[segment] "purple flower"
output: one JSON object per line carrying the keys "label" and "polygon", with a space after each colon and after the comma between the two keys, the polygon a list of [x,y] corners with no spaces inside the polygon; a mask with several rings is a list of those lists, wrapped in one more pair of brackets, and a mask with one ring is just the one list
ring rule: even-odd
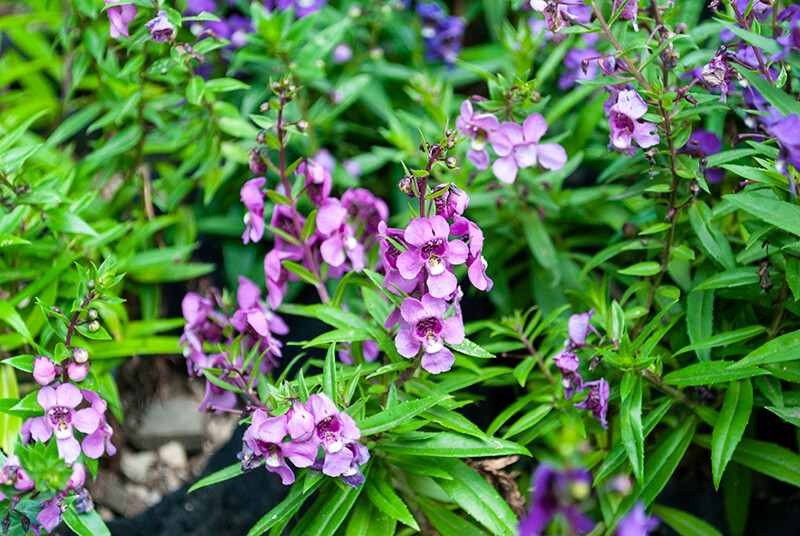
{"label": "purple flower", "polygon": [[43,417],[37,417],[32,419],[30,431],[33,438],[38,441],[46,442],[55,434],[59,455],[68,463],[72,463],[79,457],[81,450],[80,445],[73,435],[73,426],[83,433],[90,434],[96,431],[99,425],[100,415],[92,408],[85,408],[77,411],[73,409],[80,404],[83,399],[79,388],[69,383],[63,383],[55,389],[48,386],[42,387],[37,396],[37,401],[46,413]]}
{"label": "purple flower", "polygon": [[796,188],[790,172],[786,166],[791,165],[800,171],[800,116],[797,114],[792,114],[773,123],[768,127],[768,132],[777,139],[781,146],[776,165],[777,170],[788,177],[791,195],[795,198],[796,192]]}
{"label": "purple flower", "polygon": [[[297,443],[283,441],[287,434],[287,419],[285,415],[270,418],[262,409],[256,409],[253,414],[251,426],[246,430],[244,437],[245,443],[259,456],[263,457],[265,461],[265,466],[268,471],[277,473],[281,478],[283,485],[291,485],[295,480],[294,474],[285,461],[286,456],[294,462],[297,457],[301,464],[305,463],[305,455],[309,452],[308,448]],[[298,458],[298,452],[302,454]]]}
{"label": "purple flower", "polygon": [[469,251],[466,245],[460,240],[448,241],[449,231],[449,226],[446,220],[440,216],[435,215],[431,218],[416,218],[411,221],[406,229],[404,237],[410,249],[397,256],[397,267],[402,277],[406,279],[415,279],[424,266],[428,273],[427,282],[429,293],[436,298],[443,298],[449,295],[455,290],[457,283],[456,277],[448,268],[448,264],[456,265],[466,262]]}
{"label": "purple flower", "polygon": [[609,385],[603,377],[599,380],[585,383],[583,387],[584,390],[588,389],[589,391],[586,397],[582,402],[574,404],[575,407],[592,411],[595,418],[600,421],[601,425],[606,429],[608,428],[606,418],[610,390]]}
{"label": "purple flower", "polygon": [[590,490],[592,482],[591,474],[585,471],[579,470],[561,472],[557,471],[550,465],[542,462],[533,475],[532,480],[534,490],[531,499],[529,511],[526,517],[522,519],[519,525],[519,536],[539,536],[556,515],[560,514],[564,516],[568,522],[571,533],[580,534],[585,534],[593,530],[595,524],[591,519],[584,515],[575,503],[576,499],[572,490],[586,491]]}
{"label": "purple flower", "polygon": [[[127,39],[129,35],[128,25],[134,20],[138,12],[138,7],[133,4],[122,4],[108,7],[107,12],[110,24],[110,34],[111,38],[118,38],[121,34]],[[114,0],[105,0],[106,4],[114,3]]]}
{"label": "purple flower", "polygon": [[339,43],[333,50],[331,54],[331,58],[335,64],[342,64],[348,62],[352,58],[353,54],[351,47],[344,43]]}
{"label": "purple flower", "polygon": [[577,372],[580,363],[577,355],[570,351],[565,349],[560,352],[555,356],[554,361],[556,365],[562,373],[562,385],[565,390],[565,397],[567,400],[571,399],[574,393],[583,390],[583,381],[581,377]]}
{"label": "purple flower", "polygon": [[299,164],[296,171],[296,176],[305,176],[305,191],[312,203],[318,207],[325,203],[330,193],[332,186],[332,180],[329,171],[320,163],[310,159]]}
{"label": "purple flower", "polygon": [[534,113],[526,118],[522,126],[512,122],[505,122],[489,137],[495,151],[500,157],[492,164],[492,169],[496,177],[503,182],[510,184],[515,181],[518,169],[534,166],[538,161],[544,168],[553,170],[562,168],[568,159],[563,147],[555,143],[539,144],[539,141],[546,131],[548,127],[543,115]]}
{"label": "purple flower", "polygon": [[36,382],[42,385],[48,385],[54,381],[58,373],[58,369],[55,363],[47,357],[39,355],[34,358],[33,365],[33,376]]}
{"label": "purple flower", "polygon": [[685,146],[678,151],[681,153],[688,154],[693,157],[701,159],[701,167],[707,180],[711,183],[721,183],[725,175],[725,170],[718,167],[709,168],[705,167],[705,163],[706,157],[720,152],[722,148],[722,143],[719,137],[715,134],[706,130],[699,129],[693,131]]}
{"label": "purple flower", "polygon": [[352,487],[357,488],[364,483],[365,479],[364,475],[360,472],[360,466],[366,464],[370,458],[369,452],[367,447],[358,443],[353,442],[345,445],[345,448],[351,452],[353,456],[352,460],[347,468],[341,475],[342,481]]}
{"label": "purple flower", "polygon": [[261,189],[266,183],[266,177],[260,177],[249,180],[245,183],[241,190],[241,200],[248,210],[244,218],[246,228],[242,238],[244,244],[251,242],[258,242],[263,236],[265,228],[264,215],[264,198]]}
{"label": "purple flower", "polygon": [[779,23],[785,20],[789,20],[789,34],[778,38],[777,42],[781,45],[782,49],[771,57],[770,61],[774,62],[782,60],[789,52],[791,48],[800,49],[800,6],[792,5],[783,10],[778,16]]}
{"label": "purple flower", "polygon": [[361,169],[361,165],[355,160],[351,159],[347,159],[342,162],[344,168],[347,173],[356,178],[360,178],[362,170]]}
{"label": "purple flower", "polygon": [[[0,472],[0,482],[7,486],[13,486],[16,490],[23,491],[31,490],[35,487],[35,483],[21,466],[21,463],[17,455],[12,454],[8,456],[5,464]],[[4,495],[0,492],[0,500],[5,499]]]}
{"label": "purple flower", "polygon": [[[285,205],[275,204],[270,222],[270,226],[280,230],[300,241],[300,233],[305,223],[305,219],[298,215],[299,226],[299,230],[295,225],[291,208]],[[293,244],[287,244],[280,236],[276,235],[274,241],[274,247],[277,249],[290,252],[296,250],[302,258],[302,248]],[[276,188],[277,193],[285,194],[281,188]]]}
{"label": "purple flower", "polygon": [[586,313],[571,315],[568,321],[568,341],[565,342],[565,346],[569,349],[573,349],[585,346],[587,336],[590,331],[596,332],[590,323],[592,317],[594,312],[594,308],[592,308]]}
{"label": "purple flower", "polygon": [[[313,462],[318,448],[321,444],[325,454],[322,470],[327,476],[340,476],[348,471],[353,461],[355,453],[345,446],[360,438],[361,434],[354,420],[347,413],[339,411],[331,399],[323,393],[309,396],[306,407],[313,416],[314,420],[314,428],[310,439],[303,444],[314,447],[297,456],[305,466],[310,466]],[[293,464],[301,466],[293,457]]]}
{"label": "purple flower", "polygon": [[258,175],[262,175],[267,173],[268,169],[265,159],[267,157],[267,153],[265,149],[256,147],[250,150],[248,157],[249,166],[253,174]]}
{"label": "purple flower", "polygon": [[[560,43],[568,36],[558,31],[563,27],[570,27],[573,23],[580,24],[588,24],[592,16],[592,7],[583,5],[552,2],[544,0],[530,0],[531,9],[544,13],[545,21],[539,21],[532,18],[527,22],[531,27],[532,35],[536,36],[546,28],[544,36],[545,40],[554,39],[556,43]],[[585,33],[580,35],[588,46],[594,46],[599,36],[595,33]]]}
{"label": "purple flower", "polygon": [[454,183],[445,183],[433,187],[432,194],[446,190],[445,193],[433,198],[436,214],[446,219],[451,219],[455,215],[462,215],[468,206],[469,202],[469,197],[465,192],[456,187]]}
{"label": "purple flower", "polygon": [[276,7],[282,12],[290,8],[294,8],[296,17],[299,19],[309,15],[319,10],[323,5],[327,4],[328,0],[275,0]]}
{"label": "purple flower", "polygon": [[656,131],[656,126],[652,123],[640,121],[641,117],[647,113],[647,105],[635,90],[628,90],[619,92],[617,103],[610,108],[608,118],[610,130],[610,141],[613,148],[630,156],[635,155],[636,148],[631,146],[633,140],[642,148],[648,148],[659,143],[660,139]]}
{"label": "purple flower", "polygon": [[71,362],[67,367],[67,374],[69,378],[72,382],[78,383],[84,381],[88,373],[90,366],[90,362],[86,362],[82,363]]}
{"label": "purple flower", "polygon": [[[235,408],[237,404],[237,399],[236,394],[232,391],[219,386],[206,379],[204,398],[198,408],[198,412],[212,411],[215,413],[222,413],[226,410],[231,410]],[[225,362],[225,357],[221,354],[213,354],[213,359],[208,365],[213,367]],[[223,380],[232,384],[233,382],[230,378]]]}
{"label": "purple flower", "polygon": [[617,536],[646,536],[656,528],[659,524],[659,520],[654,516],[647,516],[643,502],[637,502],[631,510],[618,524],[615,534]]}
{"label": "purple flower", "polygon": [[451,351],[444,346],[444,342],[456,345],[464,341],[464,328],[460,319],[456,317],[443,318],[448,306],[445,301],[427,294],[422,297],[422,301],[412,298],[404,299],[401,306],[401,312],[403,319],[408,325],[408,329],[401,329],[395,340],[396,348],[401,355],[408,358],[416,357],[421,346],[424,352],[421,365],[424,369],[433,374],[449,371],[454,361],[454,357]]}
{"label": "purple flower", "polygon": [[97,459],[101,457],[105,451],[110,457],[116,454],[116,448],[111,442],[111,438],[113,434],[113,428],[106,422],[105,413],[107,409],[107,403],[95,392],[84,389],[82,392],[85,400],[91,404],[91,408],[98,414],[99,418],[98,428],[84,438],[81,445],[84,453],[88,458]]}
{"label": "purple flower", "polygon": [[216,10],[216,5],[214,0],[187,0],[187,5],[186,14],[192,15],[196,15],[202,12],[214,13]]}
{"label": "purple flower", "polygon": [[44,508],[37,514],[36,519],[43,528],[50,534],[62,521],[62,514],[66,507],[61,497],[57,495],[49,500],[39,502],[41,503],[38,504]]}
{"label": "purple flower", "polygon": [[316,222],[319,235],[323,240],[320,246],[320,252],[324,261],[334,267],[341,267],[346,260],[345,255],[349,258],[354,271],[359,272],[364,268],[364,246],[356,239],[353,229],[347,223],[348,210],[337,198],[330,198],[319,209]]}
{"label": "purple flower", "polygon": [[467,259],[468,271],[468,277],[470,281],[478,290],[489,291],[493,286],[493,282],[486,274],[486,270],[488,263],[482,255],[482,250],[484,242],[484,236],[482,230],[474,223],[460,216],[456,215],[450,232],[455,236],[466,236],[469,250],[469,255]]}
{"label": "purple flower", "polygon": [[638,5],[638,0],[613,0],[613,11],[615,12],[622,7],[619,18],[626,20],[635,20],[637,15]]}
{"label": "purple flower", "polygon": [[347,209],[348,217],[351,222],[359,222],[363,223],[363,232],[365,236],[372,236],[377,233],[380,222],[385,222],[388,218],[388,207],[384,201],[374,196],[370,191],[363,188],[358,188],[354,189],[349,189],[342,195],[341,200],[343,206]]}
{"label": "purple flower", "polygon": [[151,36],[154,41],[161,43],[172,40],[174,36],[175,32],[174,26],[169,22],[166,11],[159,11],[156,17],[144,25],[151,31]]}
{"label": "purple flower", "polygon": [[243,276],[239,276],[239,287],[237,291],[237,299],[239,307],[231,319],[231,324],[238,330],[244,332],[250,328],[260,337],[266,339],[271,339],[272,333],[286,335],[290,330],[283,320],[264,304],[260,302],[261,296],[261,290],[251,281]]}
{"label": "purple flower", "polygon": [[314,417],[298,399],[293,399],[290,408],[286,414],[287,420],[287,431],[293,441],[303,442],[309,439],[314,431]]}
{"label": "purple flower", "polygon": [[[600,57],[600,53],[593,49],[588,48],[586,49],[572,49],[564,56],[564,64],[569,70],[562,75],[558,82],[559,89],[564,90],[570,87],[578,85],[577,81],[590,80],[596,78],[598,71],[598,65],[596,61],[588,61]],[[583,62],[587,60],[587,68],[584,71]]]}
{"label": "purple flower", "polygon": [[286,259],[297,260],[301,258],[294,253],[280,250],[276,248],[272,250],[265,256],[264,265],[267,289],[268,294],[266,300],[270,307],[274,310],[280,306],[288,288],[289,271],[283,266],[282,261]]}
{"label": "purple flower", "polygon": [[400,292],[408,294],[418,287],[418,278],[408,279],[404,278],[400,273],[397,267],[397,260],[402,252],[396,245],[396,244],[406,249],[409,247],[405,240],[405,231],[401,229],[388,228],[385,222],[380,222],[378,230],[380,248],[382,265],[386,275],[383,286],[393,293],[397,294]]}
{"label": "purple flower", "polygon": [[207,357],[203,351],[203,341],[217,342],[223,339],[223,326],[227,324],[227,319],[222,315],[214,310],[214,303],[210,300],[191,292],[186,294],[182,302],[182,310],[186,323],[183,334],[180,340],[180,345],[189,344],[184,350],[184,354],[187,358],[187,368],[190,375],[201,375],[200,369],[209,365],[205,363]]}
{"label": "purple flower", "polygon": [[727,95],[733,71],[727,60],[727,52],[723,51],[716,54],[709,63],[703,66],[700,77],[705,88],[709,90],[715,88],[719,88],[721,93],[720,102],[727,103]]}
{"label": "purple flower", "polygon": [[467,157],[472,164],[477,168],[483,170],[488,168],[489,164],[489,156],[485,149],[488,138],[499,126],[499,121],[495,116],[489,113],[474,114],[472,103],[467,99],[461,105],[460,110],[460,114],[456,119],[456,128],[471,139],[471,148],[467,153]]}

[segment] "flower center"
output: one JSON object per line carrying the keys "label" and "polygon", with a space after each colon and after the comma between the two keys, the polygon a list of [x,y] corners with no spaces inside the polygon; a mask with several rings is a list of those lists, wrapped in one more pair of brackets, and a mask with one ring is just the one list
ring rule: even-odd
{"label": "flower center", "polygon": [[56,438],[61,439],[69,437],[72,435],[71,430],[71,424],[72,410],[69,408],[61,406],[54,406],[48,410],[47,414],[50,424],[54,431]]}
{"label": "flower center", "polygon": [[326,448],[326,452],[331,453],[338,452],[343,446],[343,442],[340,436],[341,423],[332,416],[322,420],[322,421],[316,425],[318,436]]}

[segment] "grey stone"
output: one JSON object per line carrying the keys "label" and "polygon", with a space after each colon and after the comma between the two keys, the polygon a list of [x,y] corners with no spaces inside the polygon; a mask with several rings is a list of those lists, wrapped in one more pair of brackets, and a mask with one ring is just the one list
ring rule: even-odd
{"label": "grey stone", "polygon": [[155,463],[157,458],[155,453],[151,451],[146,451],[135,453],[126,451],[121,454],[120,461],[121,472],[129,479],[134,482],[142,484],[147,483],[148,474]]}
{"label": "grey stone", "polygon": [[158,458],[162,463],[171,468],[180,471],[185,471],[188,467],[188,460],[184,446],[178,441],[172,441],[159,447],[158,452]]}
{"label": "grey stone", "polygon": [[157,449],[164,444],[174,440],[180,442],[188,453],[201,451],[205,432],[205,415],[198,412],[198,402],[193,398],[186,396],[177,397],[153,402],[144,413],[138,423],[134,424],[128,435],[134,445],[143,450],[150,449]]}

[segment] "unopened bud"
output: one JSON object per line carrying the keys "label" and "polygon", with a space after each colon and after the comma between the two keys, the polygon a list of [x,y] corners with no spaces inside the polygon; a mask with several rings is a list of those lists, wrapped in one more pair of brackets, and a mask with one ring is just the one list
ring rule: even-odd
{"label": "unopened bud", "polygon": [[266,143],[266,131],[261,131],[259,132],[258,132],[255,138],[256,143],[263,145]]}
{"label": "unopened bud", "polygon": [[348,15],[352,18],[357,18],[361,16],[363,12],[361,8],[357,6],[352,6],[348,11]]}
{"label": "unopened bud", "polygon": [[437,143],[430,146],[430,150],[429,154],[431,158],[437,158],[441,155],[442,151],[442,146]]}
{"label": "unopened bud", "polygon": [[30,528],[30,520],[26,515],[22,515],[20,521],[23,532],[27,534]]}
{"label": "unopened bud", "polygon": [[97,319],[99,316],[98,310],[94,309],[89,309],[87,313],[87,317],[91,320]]}
{"label": "unopened bud", "polygon": [[99,321],[97,320],[91,320],[88,324],[87,326],[88,330],[92,333],[98,332],[101,326]]}
{"label": "unopened bud", "polygon": [[82,382],[86,377],[88,373],[90,366],[90,362],[80,364],[74,363],[70,363],[67,367],[67,373],[71,381],[76,382]]}
{"label": "unopened bud", "polygon": [[445,157],[445,162],[446,166],[450,169],[455,169],[457,166],[457,161],[455,157],[450,156],[446,158]]}
{"label": "unopened bud", "polygon": [[261,104],[259,109],[260,109],[261,112],[266,112],[270,110],[270,104],[269,102],[265,102]]}
{"label": "unopened bud", "polygon": [[298,131],[303,132],[308,129],[309,125],[309,123],[305,120],[300,120],[296,122],[296,127]]}
{"label": "unopened bud", "polygon": [[74,348],[72,354],[73,360],[77,363],[83,363],[87,361],[89,357],[88,351],[83,348]]}
{"label": "unopened bud", "polygon": [[7,535],[10,528],[10,522],[11,524],[10,515],[9,513],[2,521],[2,530],[3,536]]}
{"label": "unopened bud", "polygon": [[417,196],[416,195],[413,187],[412,178],[407,176],[402,178],[398,184],[398,188],[409,197],[413,198]]}
{"label": "unopened bud", "polygon": [[90,280],[89,282],[88,280],[87,286],[90,290],[95,288],[95,282],[94,280]]}

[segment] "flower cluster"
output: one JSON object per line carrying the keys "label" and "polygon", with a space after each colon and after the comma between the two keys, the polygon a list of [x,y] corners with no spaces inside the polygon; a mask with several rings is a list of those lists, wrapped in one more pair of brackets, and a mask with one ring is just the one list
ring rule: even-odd
{"label": "flower cluster", "polygon": [[448,16],[445,11],[438,3],[417,3],[416,10],[420,17],[422,25],[421,34],[424,40],[426,51],[426,60],[431,61],[443,60],[447,65],[454,65],[462,46],[462,41],[466,25],[462,18],[454,16]]}
{"label": "flower cluster", "polygon": [[[399,323],[400,329],[395,341],[398,352],[406,358],[416,358],[422,349],[421,366],[429,372],[437,374],[451,369],[455,356],[443,343],[459,345],[465,337],[459,302],[463,294],[453,271],[456,265],[467,264],[469,281],[480,290],[490,291],[493,283],[486,273],[487,264],[482,254],[483,233],[477,224],[462,217],[469,203],[468,195],[452,184],[442,184],[433,189],[433,206],[435,215],[413,219],[405,229],[393,229],[380,225],[382,263],[386,274],[384,285],[393,292],[406,294],[399,310],[392,313],[385,324],[388,329]],[[447,315],[452,307],[452,316]]]}
{"label": "flower cluster", "polygon": [[310,467],[332,477],[341,477],[346,484],[358,488],[365,480],[359,468],[369,460],[368,448],[356,442],[362,435],[354,420],[346,412],[338,410],[332,400],[324,393],[311,395],[305,405],[298,399],[292,399],[290,409],[285,414],[273,416],[263,409],[256,409],[253,413],[251,423],[244,435],[243,450],[238,456],[242,463],[242,471],[249,471],[259,466],[263,460],[268,471],[278,473],[284,485],[291,485],[295,480],[294,473],[287,463],[287,459],[298,468]]}
{"label": "flower cluster", "polygon": [[647,105],[638,93],[633,90],[623,90],[611,95],[610,99],[616,98],[607,112],[610,134],[610,148],[631,156],[635,155],[637,148],[631,144],[634,140],[641,148],[649,148],[659,143],[660,139],[654,123],[646,122],[641,119],[647,112]]}
{"label": "flower cluster", "polygon": [[460,115],[456,121],[457,127],[462,133],[471,139],[471,148],[467,155],[468,159],[479,169],[486,169],[489,165],[489,156],[485,149],[487,138],[498,157],[492,165],[492,169],[496,177],[503,182],[511,184],[516,180],[518,170],[534,166],[538,163],[544,168],[553,170],[562,168],[567,160],[566,152],[561,145],[554,143],[539,143],[548,126],[543,116],[538,113],[533,113],[526,118],[522,126],[512,121],[508,121],[501,124],[494,115],[486,113],[475,114],[471,102],[468,100],[461,104]]}
{"label": "flower cluster", "polygon": [[596,419],[600,421],[603,427],[607,428],[606,418],[610,388],[605,379],[585,383],[578,372],[580,361],[575,351],[580,348],[586,346],[586,339],[590,331],[598,334],[590,323],[594,308],[587,313],[572,315],[568,321],[568,338],[564,344],[564,348],[554,357],[554,361],[562,374],[562,385],[565,390],[565,398],[569,400],[577,392],[588,391],[585,399],[580,403],[576,403],[575,407],[590,410]]}
{"label": "flower cluster", "polygon": [[[566,33],[559,32],[562,28],[566,28],[574,24],[583,25],[590,23],[592,15],[592,8],[578,3],[557,2],[546,0],[530,0],[526,6],[544,15],[544,20],[532,18],[528,21],[534,38],[544,30],[546,40],[553,39],[556,43],[560,43],[567,37]],[[581,36],[588,46],[593,46],[598,40],[597,34],[587,33]]]}
{"label": "flower cluster", "polygon": [[[184,298],[182,304],[183,315],[186,322],[180,342],[187,360],[187,368],[190,375],[202,376],[204,368],[223,368],[223,381],[238,389],[251,383],[251,376],[259,371],[267,375],[277,364],[277,360],[281,355],[282,343],[274,335],[287,335],[289,328],[270,306],[261,300],[261,289],[248,279],[240,275],[237,293],[237,308],[230,317],[218,309],[221,305],[219,295],[213,292],[210,298],[205,298],[195,293],[188,293]],[[221,411],[233,409],[237,404],[236,393],[206,379],[205,396],[199,411]],[[255,370],[255,362],[250,362],[245,369],[240,369],[244,364],[243,356],[239,356],[233,363],[228,352],[207,352],[206,346],[225,342],[230,347],[235,336],[241,336],[242,352],[247,353],[254,349],[261,357],[258,371]],[[242,376],[230,375],[236,369]]]}

